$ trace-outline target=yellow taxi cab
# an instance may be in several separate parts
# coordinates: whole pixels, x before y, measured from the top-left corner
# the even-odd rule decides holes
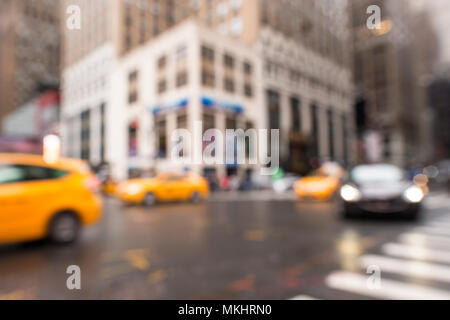
[[[111,179],[108,179],[103,183],[101,188],[103,193],[108,196],[114,195],[116,191],[117,183],[117,182]]]
[[[117,189],[116,196],[125,203],[134,204],[143,204],[147,206],[152,206],[157,202],[180,201],[185,201],[189,200],[196,202],[205,199],[209,196],[209,186],[207,181],[203,177],[192,174],[163,173],[158,175],[154,178],[144,179],[135,179],[120,183]]]
[[[81,226],[89,225],[98,221],[101,216],[102,202],[97,192],[100,185],[98,179],[93,175],[85,162],[79,160],[61,159],[52,164],[46,163],[41,155],[9,154],[0,154],[0,243],[4,243],[35,240],[48,238],[57,243],[71,243],[77,239]]]
[[[300,199],[310,199],[324,201],[331,200],[336,193],[340,184],[340,180],[344,173],[343,169],[336,164],[332,163],[327,163],[318,169],[310,176],[305,177],[297,181],[294,185],[294,191]]]

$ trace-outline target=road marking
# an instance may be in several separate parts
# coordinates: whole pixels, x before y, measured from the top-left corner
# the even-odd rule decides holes
[[[160,269],[156,271],[149,274],[147,278],[147,281],[151,284],[152,284],[163,281],[166,279],[167,279],[168,273],[164,269]]]
[[[450,217],[444,216],[439,216],[439,217],[432,220],[432,223],[437,223],[450,224]]]
[[[442,221],[436,220],[432,221],[431,221],[427,223],[426,223],[425,227],[432,227],[441,228],[445,228],[449,230],[450,230],[450,220],[444,221],[446,220],[440,220]]]
[[[326,278],[326,284],[330,287],[334,289],[350,292],[369,297],[384,299],[403,300],[450,300],[450,292],[437,289],[435,289],[413,284],[409,284],[386,279],[381,279],[381,288],[377,289],[370,289],[367,285],[367,276],[355,273],[343,271],[339,271],[331,274]]]
[[[450,229],[446,228],[436,227],[431,227],[424,226],[416,228],[415,228],[411,231],[416,232],[417,232],[429,234],[434,234],[438,235],[449,236],[450,238]]]
[[[296,296],[288,300],[312,300],[310,301],[315,300],[319,300],[319,299],[306,295],[300,295]]]
[[[428,235],[421,233],[407,233],[400,235],[399,238],[401,242],[406,243],[413,245],[418,245],[437,246],[441,247],[442,246],[450,247],[450,238],[441,236],[432,235]]]
[[[135,249],[131,250],[127,250],[124,254],[124,258],[128,261],[130,265],[139,270],[144,271],[148,270],[150,268],[150,264],[146,257],[147,251],[146,249]]]
[[[446,194],[437,194],[439,195],[430,196],[426,197],[425,202],[425,204],[436,204],[444,202],[448,202],[449,200],[449,196]]]
[[[433,262],[450,263],[450,253],[446,251],[437,250],[431,249],[417,245],[408,245],[393,243],[388,243],[383,246],[382,249],[383,252],[391,256],[420,260],[425,260]]]
[[[434,209],[445,208],[449,206],[450,204],[450,203],[447,199],[447,201],[443,201],[430,203],[425,203],[425,207],[428,209]]]
[[[365,268],[369,266],[375,265],[381,268],[382,272],[386,272],[398,274],[406,276],[420,277],[426,279],[444,282],[450,282],[450,267],[434,264],[416,261],[395,259],[376,255],[365,255],[360,258],[361,266]]]

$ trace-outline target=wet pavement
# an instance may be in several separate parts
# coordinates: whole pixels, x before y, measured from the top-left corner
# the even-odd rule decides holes
[[[197,204],[163,204],[150,209],[133,206],[124,206],[113,199],[106,200],[104,218],[99,225],[84,230],[78,243],[65,247],[58,247],[44,241],[0,247],[0,299],[258,299],[365,299],[369,298],[398,299],[407,297],[428,298],[450,298],[450,202],[446,194],[432,194],[427,201],[422,220],[416,222],[394,219],[366,219],[344,220],[338,217],[333,203],[301,203],[292,195],[279,196],[269,193],[215,195],[209,202]],[[69,290],[66,285],[67,277],[66,270],[72,264],[81,268],[81,290]],[[371,271],[375,267],[381,270],[381,288],[368,286],[368,267]]]

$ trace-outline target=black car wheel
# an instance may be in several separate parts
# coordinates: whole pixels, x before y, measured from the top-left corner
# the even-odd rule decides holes
[[[151,207],[155,205],[156,203],[156,198],[154,194],[152,193],[147,193],[144,198],[144,200],[143,202],[146,207]]]
[[[193,194],[191,196],[191,200],[193,203],[197,203],[201,201],[201,197],[199,193],[197,192],[193,192]]]
[[[80,228],[80,223],[79,219],[75,213],[69,212],[61,212],[55,216],[52,220],[50,224],[49,231],[49,238],[52,242],[60,244],[68,244],[73,242],[77,240],[79,234]]]

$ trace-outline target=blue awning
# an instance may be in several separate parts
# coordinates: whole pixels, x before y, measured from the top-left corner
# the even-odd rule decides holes
[[[205,96],[201,98],[201,102],[203,106],[208,108],[215,107],[233,111],[234,112],[239,114],[243,112],[244,110],[243,106],[237,104],[225,102],[219,102],[212,98]]]
[[[187,107],[189,103],[189,99],[185,98],[174,103],[166,105],[158,106],[153,107],[151,110],[152,114],[155,115],[163,111],[168,111],[176,109],[186,108]]]

